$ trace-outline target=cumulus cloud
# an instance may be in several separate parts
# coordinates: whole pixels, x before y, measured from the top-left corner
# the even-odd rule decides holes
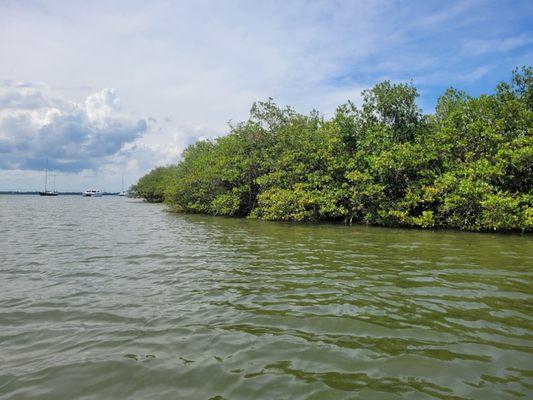
[[[28,170],[43,169],[48,157],[51,168],[66,172],[76,172],[86,169],[96,169],[109,158],[119,153],[123,147],[135,141],[147,132],[147,123],[144,119],[137,120],[123,111],[114,89],[106,89],[90,95],[82,102],[78,103],[62,99],[43,85],[39,85],[4,82],[0,86],[0,169],[23,169]]]

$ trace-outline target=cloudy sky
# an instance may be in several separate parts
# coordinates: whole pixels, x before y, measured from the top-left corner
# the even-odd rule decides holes
[[[350,99],[358,103],[360,91],[386,78],[395,81],[412,80],[421,92],[420,107],[430,113],[438,97],[448,85],[460,88],[474,95],[491,91],[498,81],[508,80],[514,66],[533,64],[533,1],[358,1],[354,0],[336,1],[229,1],[20,1],[0,0],[0,190],[38,190],[43,188],[46,159],[56,175],[57,189],[80,191],[92,186],[109,191],[120,190],[122,173],[128,185],[152,167],[177,161],[183,148],[198,139],[227,134],[227,122],[244,120],[253,101],[271,97],[304,113],[316,107],[328,117],[336,106]]]

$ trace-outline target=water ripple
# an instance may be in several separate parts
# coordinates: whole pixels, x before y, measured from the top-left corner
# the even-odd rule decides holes
[[[533,242],[531,236],[436,232],[327,225],[295,225],[166,213],[158,206],[120,198],[87,199],[68,196],[46,199],[33,196],[0,196],[0,283],[0,399],[42,398],[57,399],[87,398],[162,399],[345,399],[364,398],[506,399],[533,397]]]

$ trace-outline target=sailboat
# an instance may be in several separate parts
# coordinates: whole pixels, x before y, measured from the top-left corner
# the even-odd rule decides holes
[[[121,191],[118,195],[123,197],[127,195],[127,193],[128,192],[124,191],[124,173],[122,173],[122,187]]]
[[[45,189],[44,191],[40,191],[39,194],[41,196],[57,196],[58,194],[55,189],[55,173],[54,176],[54,190],[52,191],[48,190],[47,186],[48,180],[48,159],[46,160],[45,177]]]

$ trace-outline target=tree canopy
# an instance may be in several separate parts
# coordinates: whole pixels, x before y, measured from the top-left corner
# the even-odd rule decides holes
[[[177,165],[155,169],[141,179],[132,189],[147,201],[165,201],[174,211],[220,215],[244,216],[269,220],[298,221],[342,221],[392,226],[429,227],[445,227],[469,230],[512,230],[531,231],[533,226],[533,70],[529,66],[514,70],[511,82],[498,84],[493,94],[474,97],[451,87],[439,98],[434,114],[425,116],[416,103],[418,92],[412,84],[383,82],[363,92],[360,108],[349,102],[338,107],[332,118],[326,119],[315,111],[305,116],[288,107],[280,108],[271,99],[253,104],[248,120],[232,126],[229,134],[214,140],[200,141],[188,147]]]

